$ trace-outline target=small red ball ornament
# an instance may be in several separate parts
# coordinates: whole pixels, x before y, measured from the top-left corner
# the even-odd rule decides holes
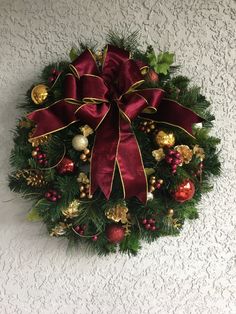
[[[187,179],[183,181],[173,193],[173,196],[176,201],[181,203],[186,201],[192,199],[192,196],[193,198],[195,192],[195,188],[194,184],[191,180]]]
[[[74,172],[75,166],[74,162],[69,158],[68,157],[64,157],[61,162],[57,165],[57,170],[59,174],[63,174],[70,173]]]
[[[146,80],[151,83],[156,83],[160,80],[159,79],[158,75],[154,70],[150,69],[147,74],[146,76]]]
[[[121,225],[111,224],[106,228],[106,236],[109,242],[116,244],[121,242],[124,238],[125,234],[125,230],[124,229]]]

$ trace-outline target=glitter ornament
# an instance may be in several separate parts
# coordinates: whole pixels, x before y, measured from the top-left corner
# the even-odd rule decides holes
[[[204,149],[199,146],[200,145],[195,145],[193,148],[193,154],[202,161],[205,159],[205,154]]]
[[[118,205],[116,206],[111,208],[106,211],[106,216],[107,218],[116,222],[126,223],[127,222],[127,218],[128,208],[124,205]]]
[[[125,229],[120,225],[115,224],[111,224],[107,226],[106,231],[106,236],[109,242],[113,243],[114,244],[120,243],[124,238],[125,236]]]
[[[56,168],[58,173],[61,174],[73,173],[74,172],[75,166],[74,162],[69,158],[68,157],[64,157],[57,166]]]
[[[78,206],[79,208],[80,202],[77,200],[73,200],[75,201],[72,201],[66,209],[62,210],[62,214],[67,218],[71,219],[78,216],[79,215],[79,211]]]
[[[62,222],[61,222],[53,228],[52,227],[50,235],[52,236],[56,236],[56,237],[64,235],[66,232],[67,227],[68,229],[68,225]]]
[[[160,149],[152,151],[152,155],[155,159],[155,160],[159,162],[160,161],[164,159],[165,158],[165,154],[163,148],[160,148]]]
[[[189,146],[185,145],[178,145],[174,147],[175,150],[180,153],[180,158],[182,161],[182,163],[188,164],[192,159],[193,153],[191,149],[190,150]]]
[[[159,131],[156,135],[155,140],[157,144],[161,147],[169,147],[169,148],[173,146],[175,143],[175,138],[173,133],[167,133],[163,131]]]
[[[178,202],[182,203],[189,200],[194,196],[195,192],[195,188],[194,184],[191,180],[187,179],[185,180],[184,180],[172,194],[173,198]]]

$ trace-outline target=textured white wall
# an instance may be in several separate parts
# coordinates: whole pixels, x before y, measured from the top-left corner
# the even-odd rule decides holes
[[[233,285],[233,278],[236,273],[233,265],[236,192],[235,188],[236,142],[235,126],[236,118],[236,92],[235,88],[236,70],[236,5],[234,1],[226,0],[158,0],[117,0],[113,1],[97,0],[0,0],[0,106],[1,170],[0,189],[1,201],[0,236],[0,313],[38,313],[43,314],[86,313],[128,313],[223,314],[236,313],[235,292]],[[18,113],[15,107],[44,65],[52,61],[66,57],[73,43],[76,44],[78,40],[91,38],[102,45],[106,31],[114,27],[121,29],[140,30],[142,45],[153,44],[156,48],[167,49],[176,52],[176,59],[183,67],[183,73],[192,77],[194,82],[203,87],[203,91],[212,102],[216,120],[214,132],[222,138],[222,146],[223,176],[216,182],[214,191],[204,198],[200,205],[200,220],[186,224],[180,238],[163,238],[151,245],[143,244],[143,249],[137,257],[114,255],[103,257],[91,256],[82,249],[71,252],[66,252],[66,241],[48,237],[43,226],[39,223],[26,222],[25,215],[30,205],[8,191],[6,184],[9,152],[12,146],[10,130],[14,126]]]

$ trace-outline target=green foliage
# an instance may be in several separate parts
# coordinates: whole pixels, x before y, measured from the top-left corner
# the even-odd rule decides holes
[[[167,74],[170,70],[170,66],[173,64],[174,60],[174,54],[172,53],[167,52],[159,53],[157,56],[153,50],[146,54],[150,65],[157,73],[167,75]]]
[[[123,49],[133,52],[136,52],[138,45],[139,32],[137,31],[135,31],[131,33],[123,32],[124,33],[120,35],[115,31],[110,31],[107,36],[107,43],[120,48]]]
[[[36,221],[40,221],[42,218],[39,214],[36,208],[34,206],[27,215],[27,220],[29,221],[33,221],[31,222]]]
[[[72,47],[70,51],[69,56],[72,63],[78,56],[78,50],[74,47]]]
[[[122,252],[135,255],[140,248],[140,241],[144,239],[149,242],[156,240],[159,236],[178,235],[186,219],[196,219],[198,215],[197,205],[203,194],[209,192],[212,188],[210,182],[211,176],[220,175],[220,169],[219,153],[217,149],[220,140],[210,134],[214,118],[210,110],[210,103],[201,93],[199,88],[191,85],[189,78],[175,74],[176,67],[173,66],[174,54],[167,52],[156,54],[150,45],[145,53],[138,48],[138,32],[127,35],[118,36],[116,32],[109,32],[107,39],[107,43],[132,51],[132,57],[148,63],[159,75],[159,81],[154,83],[145,81],[142,87],[160,87],[166,91],[166,97],[177,101],[205,118],[202,128],[194,127],[193,131],[195,138],[191,137],[182,130],[163,123],[157,124],[157,129],[174,133],[176,140],[175,145],[187,145],[192,149],[196,144],[203,148],[205,153],[205,158],[203,162],[203,171],[201,175],[195,175],[199,169],[200,158],[194,155],[190,163],[177,168],[177,174],[173,175],[170,167],[165,160],[158,162],[152,157],[152,151],[158,148],[153,135],[142,132],[139,127],[143,119],[139,117],[132,122],[132,127],[140,147],[145,168],[149,168],[149,176],[153,175],[164,180],[163,186],[153,192],[154,198],[145,205],[140,203],[135,197],[124,201],[122,187],[118,168],[115,172],[114,182],[110,200],[108,202],[101,192],[97,191],[92,199],[81,199],[77,178],[80,172],[89,173],[89,163],[83,163],[80,159],[80,152],[74,150],[71,144],[73,138],[79,131],[82,121],[71,125],[67,128],[53,134],[48,142],[40,146],[40,150],[47,155],[49,162],[48,167],[42,169],[31,154],[33,149],[28,140],[29,134],[34,126],[25,118],[25,114],[38,108],[32,101],[30,96],[32,87],[28,90],[24,103],[19,105],[24,112],[24,127],[17,126],[13,133],[14,146],[9,160],[13,170],[9,178],[9,185],[10,189],[21,194],[25,198],[33,200],[32,210],[28,213],[27,218],[32,221],[42,219],[50,233],[59,223],[65,223],[66,229],[63,236],[68,238],[70,246],[84,244],[101,255],[116,252],[117,248]],[[108,241],[106,234],[107,225],[114,222],[106,218],[106,211],[121,204],[128,207],[129,213],[129,233],[118,246]],[[42,82],[47,83],[53,69],[63,72],[49,90],[49,96],[40,108],[44,108],[62,97],[62,87],[65,74],[69,71],[68,62],[55,63],[45,67],[38,81],[35,85]],[[183,203],[176,202],[173,196],[173,192],[184,180],[189,178],[192,180],[195,186],[195,193],[192,199]],[[17,170],[37,169],[43,172],[46,184],[41,187],[34,187],[27,184],[26,179],[17,175]],[[57,172],[56,166],[64,156],[71,158],[75,164],[76,168],[75,172],[62,175]],[[73,201],[80,199],[78,215],[74,217],[65,217],[63,212]],[[74,60],[83,49],[89,47],[93,50],[96,46],[86,43],[80,43],[80,48],[72,48],[69,59]],[[54,202],[47,200],[44,194],[50,189],[54,189],[62,193],[62,198]],[[144,219],[155,219],[155,231],[146,230],[142,222]],[[83,236],[74,232],[72,227],[79,226],[86,226]],[[94,134],[89,136],[89,150],[93,149]],[[169,208],[174,210],[173,216],[169,214]],[[93,241],[93,235],[97,235],[97,241]],[[163,149],[166,154],[167,149]]]

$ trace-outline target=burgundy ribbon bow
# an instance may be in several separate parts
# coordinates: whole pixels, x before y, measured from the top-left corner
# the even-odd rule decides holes
[[[141,72],[142,63],[129,58],[129,53],[116,47],[107,46],[101,72],[99,70],[93,55],[90,50],[85,50],[70,66],[73,74],[66,75],[64,83],[64,92],[65,98],[56,102],[49,107],[37,110],[29,114],[28,118],[34,121],[37,126],[32,138],[58,131],[79,120],[96,130],[96,135],[92,153],[90,174],[91,178],[91,194],[99,187],[108,200],[112,189],[115,168],[117,164],[119,170],[125,199],[135,196],[144,204],[147,199],[147,182],[140,150],[136,139],[131,127],[131,123],[140,113],[144,116],[148,115],[149,119],[174,125],[180,127],[190,134],[192,133],[192,124],[203,121],[199,116],[172,100],[164,99],[164,91],[156,88],[137,90],[138,86],[144,81]]]

